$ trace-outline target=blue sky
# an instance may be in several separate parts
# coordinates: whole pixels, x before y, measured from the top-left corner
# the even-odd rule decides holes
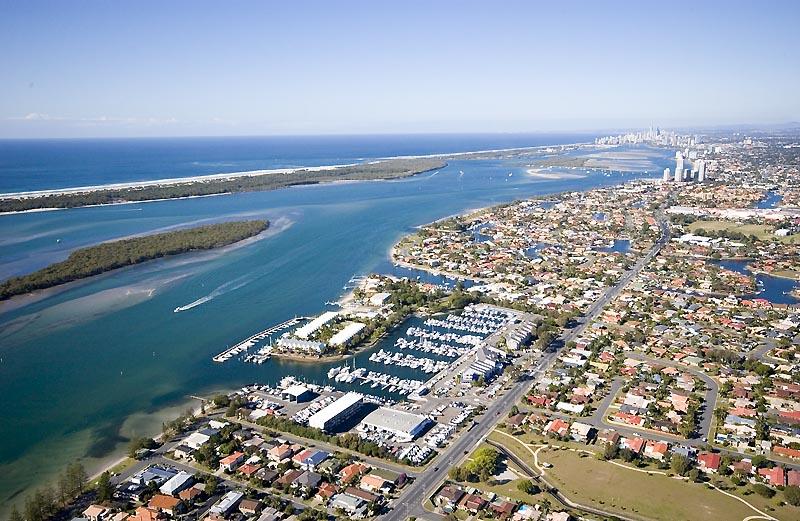
[[[0,0],[0,137],[231,135],[415,132],[514,132],[616,128],[648,125],[677,126],[800,121],[800,2],[596,2],[483,2],[453,1],[351,2],[57,1],[49,2]]]

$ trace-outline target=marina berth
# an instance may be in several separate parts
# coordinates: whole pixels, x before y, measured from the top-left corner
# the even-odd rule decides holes
[[[307,319],[306,317],[295,317],[259,332],[225,350],[212,358],[213,361],[220,363],[225,362],[236,356],[245,352],[267,339],[276,333],[292,327]],[[262,349],[258,352],[262,357],[260,363],[269,357],[269,350]]]

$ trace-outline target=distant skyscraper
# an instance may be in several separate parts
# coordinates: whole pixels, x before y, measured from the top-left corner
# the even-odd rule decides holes
[[[675,181],[677,182],[682,182],[684,173],[684,156],[679,150],[676,154],[676,158]]]
[[[664,169],[663,176],[663,181],[665,182],[669,182],[671,179],[671,171],[669,167],[668,167]]]
[[[701,159],[696,162],[697,174],[697,181],[700,182],[704,182],[705,178],[706,168],[705,160]]]

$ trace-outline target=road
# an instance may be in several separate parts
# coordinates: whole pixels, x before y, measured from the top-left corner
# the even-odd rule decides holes
[[[427,470],[405,489],[402,495],[395,503],[395,508],[380,518],[386,521],[402,521],[412,516],[422,519],[440,519],[441,517],[424,509],[423,502],[433,493],[433,489],[447,477],[448,470],[462,461],[471,450],[478,446],[498,422],[525,395],[535,379],[552,366],[560,352],[566,344],[580,337],[584,330],[602,311],[605,305],[616,297],[644,267],[663,247],[669,239],[669,229],[663,217],[659,215],[659,225],[662,235],[649,252],[623,275],[620,280],[588,308],[586,313],[576,326],[564,332],[554,343],[554,349],[549,349],[543,354],[530,373],[534,378],[528,377],[515,383],[510,390],[489,405],[475,427],[464,433],[440,453]]]

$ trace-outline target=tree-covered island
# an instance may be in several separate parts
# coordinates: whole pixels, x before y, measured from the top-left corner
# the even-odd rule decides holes
[[[193,251],[208,250],[228,245],[259,234],[268,228],[269,224],[267,220],[249,220],[214,224],[108,242],[76,250],[65,260],[51,265],[30,274],[12,278],[0,283],[0,300],[88,277],[119,268],[167,256]]]
[[[351,165],[316,169],[302,169],[286,172],[242,173],[229,176],[154,184],[113,188],[96,188],[80,190],[24,195],[11,194],[0,199],[0,213],[41,209],[71,208],[84,206],[226,194],[241,192],[273,190],[293,186],[339,181],[354,181],[398,179],[441,168],[447,165],[446,161],[436,158],[397,158]]]

